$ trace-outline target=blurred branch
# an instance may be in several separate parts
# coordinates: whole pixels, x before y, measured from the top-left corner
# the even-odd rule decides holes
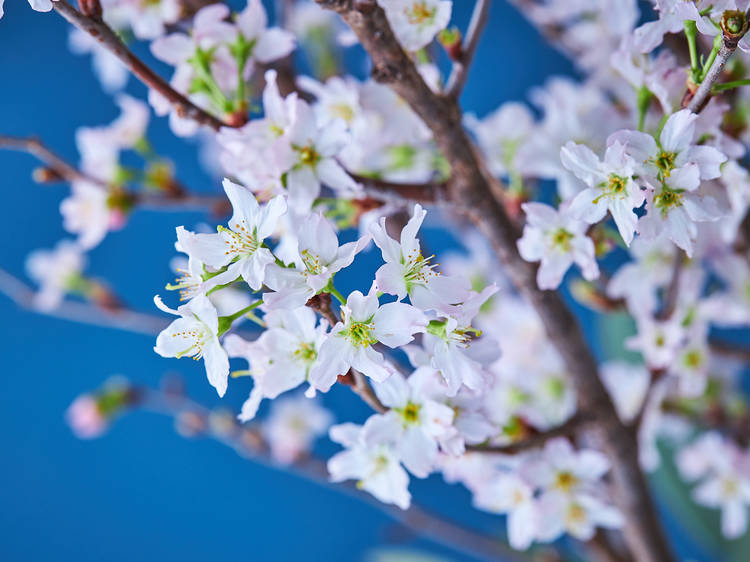
[[[384,181],[380,179],[363,176],[348,172],[354,180],[363,186],[366,195],[375,199],[393,202],[408,203],[436,204],[447,200],[447,183],[443,182],[427,183],[404,183]]]
[[[228,416],[211,420],[216,414],[204,406],[182,395],[175,395],[145,388],[137,388],[141,398],[141,409],[173,417],[183,425],[188,422],[195,435],[206,435],[234,449],[237,453],[253,462],[271,469],[284,471],[312,483],[364,502],[383,513],[415,535],[427,538],[437,543],[467,555],[477,556],[490,560],[502,560],[510,562],[521,562],[531,560],[530,556],[514,551],[497,539],[462,526],[413,504],[407,511],[381,502],[359,489],[352,483],[335,484],[329,481],[328,471],[323,461],[313,458],[305,458],[290,466],[281,465],[271,458],[268,445],[259,431],[251,426],[239,424],[234,417]]]
[[[167,99],[176,110],[180,116],[191,119],[198,123],[218,131],[223,126],[231,126],[192,103],[188,98],[175,90],[132,52],[112,29],[107,24],[93,16],[86,16],[77,10],[65,0],[56,0],[52,2],[54,10],[75,27],[86,33],[99,42],[102,47],[111,53],[117,58],[139,79],[148,87],[157,92]]]
[[[454,63],[453,68],[447,83],[445,90],[446,95],[457,98],[460,94],[467,80],[469,71],[478,46],[479,40],[489,18],[490,6],[492,0],[476,0],[474,9],[465,40],[462,46],[459,60]]]
[[[710,338],[709,342],[710,350],[713,352],[726,358],[750,364],[750,347],[746,347],[741,345],[731,343],[714,338]]]
[[[559,437],[568,437],[580,431],[593,422],[591,418],[582,414],[577,414],[561,425],[546,431],[539,433],[533,434],[518,441],[507,445],[498,446],[470,445],[465,448],[468,451],[503,454],[514,454],[531,449],[543,446],[549,440]]]
[[[41,140],[34,138],[25,138],[0,135],[0,148],[25,152],[35,156],[46,165],[48,170],[52,172],[52,178],[39,178],[43,181],[58,179],[68,182],[84,181],[107,191],[111,188],[105,181],[86,174],[68,163],[44,145]],[[222,194],[196,194],[188,192],[181,187],[173,193],[161,194],[128,191],[127,195],[135,206],[146,209],[166,211],[183,211],[187,210],[222,211],[228,204],[227,198]]]
[[[112,328],[148,335],[156,335],[168,325],[169,321],[156,315],[138,312],[120,306],[112,311],[90,303],[65,300],[57,307],[51,310],[42,310],[34,305],[34,291],[19,279],[0,268],[0,293],[4,294],[19,307],[52,317],[68,320],[80,323]]]

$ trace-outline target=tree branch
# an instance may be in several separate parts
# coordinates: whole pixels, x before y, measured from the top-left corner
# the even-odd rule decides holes
[[[504,189],[502,184],[492,176],[477,157],[471,141],[462,126],[462,115],[455,98],[437,95],[432,92],[396,39],[381,7],[369,6],[365,14],[358,10],[355,0],[315,0],[322,6],[337,12],[350,26],[372,58],[374,79],[387,84],[409,104],[431,130],[438,146],[451,166],[450,200],[468,209],[467,215],[488,238],[511,281],[532,304],[545,326],[548,336],[559,352],[576,385],[581,409],[596,419],[595,426],[612,465],[612,474],[616,487],[616,503],[625,516],[625,538],[635,558],[642,562],[668,562],[673,558],[660,527],[645,479],[638,463],[638,446],[636,438],[620,420],[611,399],[599,377],[596,362],[584,339],[575,317],[567,308],[558,293],[538,290],[536,283],[536,267],[521,259],[516,246],[519,232],[500,200],[492,195]]]
[[[476,0],[474,9],[465,40],[461,49],[461,54],[460,59],[455,62],[445,89],[445,95],[457,98],[460,94],[467,80],[472,61],[478,46],[479,40],[489,18],[491,0]]]
[[[0,148],[29,153],[34,156],[47,166],[63,180],[68,182],[83,181],[87,182],[107,188],[106,184],[97,179],[82,172],[62,159],[49,149],[38,139],[33,137],[25,138],[0,135]]]
[[[169,322],[160,316],[138,312],[127,308],[121,307],[115,310],[108,310],[90,303],[65,300],[57,307],[51,310],[41,310],[34,305],[34,291],[19,279],[0,268],[0,293],[5,295],[19,307],[52,317],[87,324],[118,329],[126,331],[148,335],[156,335],[167,326]]]
[[[709,99],[714,85],[720,77],[725,66],[728,60],[736,50],[738,43],[746,33],[748,27],[747,22],[743,21],[743,26],[740,32],[733,33],[727,28],[726,19],[724,16],[721,23],[722,43],[719,51],[706,75],[701,82],[699,87],[686,106],[692,113],[699,113],[705,106]],[[750,15],[750,11],[743,16],[746,21]]]
[[[362,185],[366,194],[374,199],[390,201],[409,202],[417,202],[425,204],[437,204],[447,199],[447,183],[443,182],[429,183],[405,183],[391,182],[347,172],[355,181]]]
[[[282,466],[272,459],[268,451],[268,447],[257,430],[240,424],[232,417],[228,425],[207,423],[211,410],[183,396],[167,394],[140,386],[137,390],[141,397],[141,409],[177,418],[186,413],[196,416],[196,426],[203,430],[198,433],[212,438],[232,448],[242,456],[260,465],[275,470],[282,470],[319,486],[362,501],[383,513],[415,535],[425,537],[437,543],[467,555],[478,556],[492,560],[506,560],[510,562],[526,562],[530,560],[529,556],[511,549],[498,540],[462,526],[413,504],[408,510],[403,510],[376,500],[350,483],[338,484],[330,482],[328,472],[324,462],[313,458],[302,459],[291,466]]]
[[[543,446],[549,440],[559,437],[567,437],[580,431],[592,423],[592,418],[581,414],[577,414],[559,426],[540,433],[533,434],[517,442],[499,446],[469,445],[465,449],[468,451],[503,454],[514,454]]]
[[[92,17],[85,16],[65,0],[56,0],[52,2],[54,10],[75,27],[88,34],[99,42],[101,46],[110,52],[116,57],[139,79],[147,86],[165,97],[175,108],[180,116],[191,119],[198,123],[218,131],[223,126],[231,126],[192,103],[187,97],[173,89],[164,79],[159,76],[133,53],[107,24]]]

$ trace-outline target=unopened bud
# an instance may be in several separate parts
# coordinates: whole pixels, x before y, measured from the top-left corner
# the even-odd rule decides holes
[[[444,48],[451,59],[452,60],[459,60],[463,57],[462,39],[461,32],[455,27],[442,30],[437,37],[438,41]]]
[[[723,13],[720,24],[723,32],[731,38],[738,38],[745,34],[747,30],[748,23],[744,13],[742,11],[728,10]]]
[[[37,183],[54,183],[64,181],[64,179],[55,169],[48,167],[38,167],[33,170],[32,175],[32,179]]]

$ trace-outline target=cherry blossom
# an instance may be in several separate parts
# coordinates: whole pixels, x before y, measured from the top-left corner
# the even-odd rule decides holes
[[[446,27],[451,17],[452,2],[445,0],[378,0],[379,4],[385,11],[391,26],[397,38],[406,50],[415,51],[427,45],[439,31]]]

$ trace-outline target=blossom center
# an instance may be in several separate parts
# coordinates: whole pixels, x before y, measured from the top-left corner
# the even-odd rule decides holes
[[[557,473],[555,481],[554,486],[562,491],[566,492],[570,492],[576,484],[577,484],[578,480],[575,475],[568,471],[562,471]]]
[[[245,225],[244,221],[231,225],[231,230],[221,226],[217,227],[218,231],[226,235],[224,240],[228,247],[227,251],[225,251],[225,255],[252,255],[260,246],[255,228],[251,232]]]
[[[563,228],[559,228],[553,232],[551,237],[552,241],[552,246],[562,252],[569,252],[571,248],[571,242],[574,237],[572,233],[567,230]]]
[[[317,358],[317,351],[312,343],[304,342],[294,351],[293,355],[296,360],[308,366],[312,364]]]
[[[415,424],[419,421],[419,417],[421,406],[410,401],[406,405],[403,409],[398,410],[402,417],[406,425],[411,425]]]
[[[654,197],[654,206],[658,209],[660,209],[663,215],[667,214],[671,208],[675,208],[682,205],[682,199],[683,195],[682,190],[673,190],[665,187],[659,194]]]
[[[301,164],[306,166],[310,166],[312,167],[316,165],[320,159],[320,156],[313,145],[309,145],[298,149]]]
[[[348,338],[356,347],[365,347],[377,343],[377,339],[373,335],[374,327],[370,321],[355,321],[350,324],[344,333],[344,336]]]
[[[208,338],[207,331],[198,326],[197,327],[170,334],[174,338],[181,338],[185,340],[185,344],[191,344],[186,349],[176,354],[175,357],[179,359],[186,356],[190,356],[197,361],[203,356],[203,348]]]
[[[312,253],[306,249],[301,252],[301,257],[304,265],[306,269],[306,273],[314,275],[318,275],[323,273],[323,266],[321,265],[319,256]]]
[[[415,2],[409,8],[405,9],[405,14],[410,24],[415,25],[427,23],[431,21],[435,14],[436,10],[437,9],[428,7],[425,1]]]
[[[669,177],[671,172],[674,168],[674,165],[677,153],[661,150],[653,160],[654,164],[658,169],[663,177]]]

